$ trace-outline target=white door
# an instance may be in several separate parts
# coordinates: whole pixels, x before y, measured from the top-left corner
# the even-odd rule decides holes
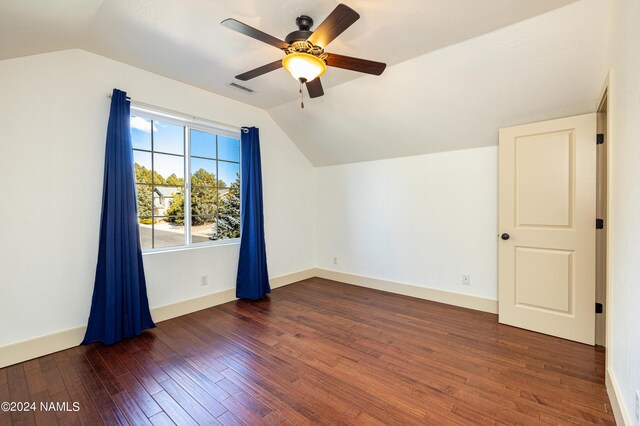
[[[588,344],[594,344],[595,312],[596,129],[596,113],[501,129],[499,136],[499,294],[499,322]]]

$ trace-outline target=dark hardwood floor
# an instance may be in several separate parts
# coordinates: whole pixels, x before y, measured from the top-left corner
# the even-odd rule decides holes
[[[0,401],[37,402],[37,410],[32,412],[0,412],[0,424],[213,424],[364,424],[434,424],[614,424],[604,384],[604,351],[596,348],[498,324],[498,316],[319,279],[312,279],[274,290],[270,298],[257,302],[236,301],[159,323],[158,327],[140,336],[112,346],[96,345],[74,348],[0,370]],[[68,410],[49,412],[40,409],[39,402],[68,404]],[[74,411],[73,402],[79,403],[79,411]]]

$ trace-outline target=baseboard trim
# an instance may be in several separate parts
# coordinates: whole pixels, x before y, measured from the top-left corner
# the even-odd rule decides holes
[[[235,289],[229,289],[182,301],[151,309],[152,316],[155,322],[159,322],[222,304],[235,300]],[[270,285],[272,289],[280,287],[313,277],[314,268],[270,278]]]
[[[390,281],[320,268],[315,268],[315,276],[358,286],[390,292],[451,305],[497,314],[498,312],[498,300],[492,299],[437,289],[418,286],[411,284]]]
[[[615,419],[616,424],[623,426],[629,426],[633,425],[629,412],[626,408],[623,398],[621,396],[621,392],[614,374],[609,367],[605,373],[605,385]]]
[[[43,356],[79,345],[84,337],[86,326],[82,326],[34,338],[0,347],[0,368]],[[159,322],[225,303],[235,300],[235,289],[229,289],[158,307],[152,308],[151,313],[155,322]],[[313,268],[270,278],[270,284],[273,289],[316,276]]]
[[[152,318],[156,323],[211,307],[229,302],[235,300],[235,289],[228,289],[185,300],[154,308],[151,309]]]
[[[78,346],[83,339],[86,331],[86,326],[83,326],[69,329],[51,334],[22,341],[0,347],[0,368],[4,367],[70,348],[71,347]]]
[[[291,284],[307,279],[315,277],[316,268],[312,268],[276,277],[270,278],[270,284],[272,289],[273,289]]]

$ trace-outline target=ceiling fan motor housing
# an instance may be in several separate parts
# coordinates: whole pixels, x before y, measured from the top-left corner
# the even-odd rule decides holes
[[[313,25],[313,21],[311,17],[304,15],[302,15],[296,18],[296,25],[298,26],[299,30],[291,33],[286,36],[285,42],[290,43],[297,41],[307,40],[311,36],[312,32],[310,29]]]

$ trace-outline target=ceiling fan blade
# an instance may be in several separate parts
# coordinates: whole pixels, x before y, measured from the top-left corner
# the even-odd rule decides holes
[[[282,67],[282,60],[278,60],[273,62],[254,69],[244,73],[236,76],[235,78],[242,81],[246,81],[267,73],[275,70]]]
[[[286,49],[289,45],[289,44],[275,37],[270,35],[232,18],[229,18],[222,21],[221,25],[238,32],[273,46],[280,49]]]
[[[362,59],[340,55],[331,53],[325,60],[328,66],[336,67],[359,72],[376,75],[380,75],[386,69],[386,64],[378,62]]]
[[[318,77],[306,83],[306,85],[309,95],[310,98],[314,98],[319,97],[324,95],[324,93],[322,85],[319,77]]]
[[[360,16],[356,11],[343,4],[339,4],[331,13],[316,29],[308,39],[308,41],[315,45],[325,48],[333,40],[355,22]]]

